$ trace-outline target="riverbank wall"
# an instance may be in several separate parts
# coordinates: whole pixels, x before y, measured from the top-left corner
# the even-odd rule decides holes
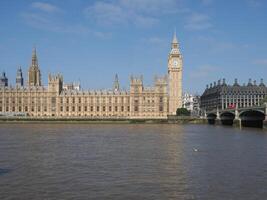
[[[205,119],[196,118],[192,117],[183,117],[171,116],[173,117],[168,117],[168,119],[114,119],[110,118],[112,119],[82,118],[32,118],[26,117],[28,118],[22,117],[18,118],[8,117],[4,118],[0,118],[0,124],[9,123],[9,124],[16,123],[45,123],[58,124],[56,123],[65,124],[63,123],[70,124],[68,123],[75,124],[127,124],[133,124],[137,123],[150,124],[203,124],[207,123]]]

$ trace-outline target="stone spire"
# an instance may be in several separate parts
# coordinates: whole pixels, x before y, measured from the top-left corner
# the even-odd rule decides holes
[[[36,49],[34,46],[32,54],[31,66],[29,67],[28,76],[28,85],[31,86],[41,86],[41,73],[38,65],[38,61],[37,56]]]
[[[174,32],[172,44],[178,44],[178,42],[176,34],[176,30],[175,28]]]
[[[33,48],[32,57],[32,67],[37,67],[38,69],[38,62],[36,50],[36,47]]]
[[[19,67],[17,71],[16,80],[16,86],[18,87],[22,87],[24,83],[22,71],[21,67]]]
[[[176,34],[176,29],[175,29],[172,42],[171,45],[171,50],[170,54],[180,54],[179,45]]]
[[[117,73],[115,76],[115,78],[113,86],[113,90],[115,91],[119,91],[120,89],[118,77]]]

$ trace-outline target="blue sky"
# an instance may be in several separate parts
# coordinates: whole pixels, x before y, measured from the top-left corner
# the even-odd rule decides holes
[[[260,78],[264,78],[267,83],[267,1],[263,0],[164,0],[115,0],[97,1],[67,0],[40,1],[0,0],[0,70],[7,73],[10,83],[14,85],[17,66],[22,66],[25,79],[27,79],[27,72],[31,59],[32,47],[36,45],[42,76],[42,81],[46,85],[48,73],[62,73],[65,82],[80,81],[84,89],[102,89],[111,87],[115,74],[118,73],[122,88],[129,88],[129,76],[143,74],[145,85],[152,85],[154,75],[163,75],[167,73],[167,59],[174,30],[176,26],[177,34],[184,60],[184,72],[183,77],[184,91],[201,94],[208,83],[224,78],[231,84],[236,77],[241,83],[247,82],[249,78],[255,79],[259,82]]]

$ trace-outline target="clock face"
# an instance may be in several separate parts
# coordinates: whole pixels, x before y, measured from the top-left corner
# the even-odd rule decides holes
[[[173,64],[176,68],[178,66],[178,62],[179,61],[175,60],[174,59]]]

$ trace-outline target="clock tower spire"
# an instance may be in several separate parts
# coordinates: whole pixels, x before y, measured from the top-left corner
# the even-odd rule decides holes
[[[182,106],[182,71],[183,65],[182,60],[182,56],[180,52],[179,45],[176,35],[176,31],[175,30],[171,46],[171,50],[169,54],[168,61],[168,74],[169,82],[168,87],[169,91],[169,114],[171,115],[175,115],[176,113],[177,108],[181,108]]]

